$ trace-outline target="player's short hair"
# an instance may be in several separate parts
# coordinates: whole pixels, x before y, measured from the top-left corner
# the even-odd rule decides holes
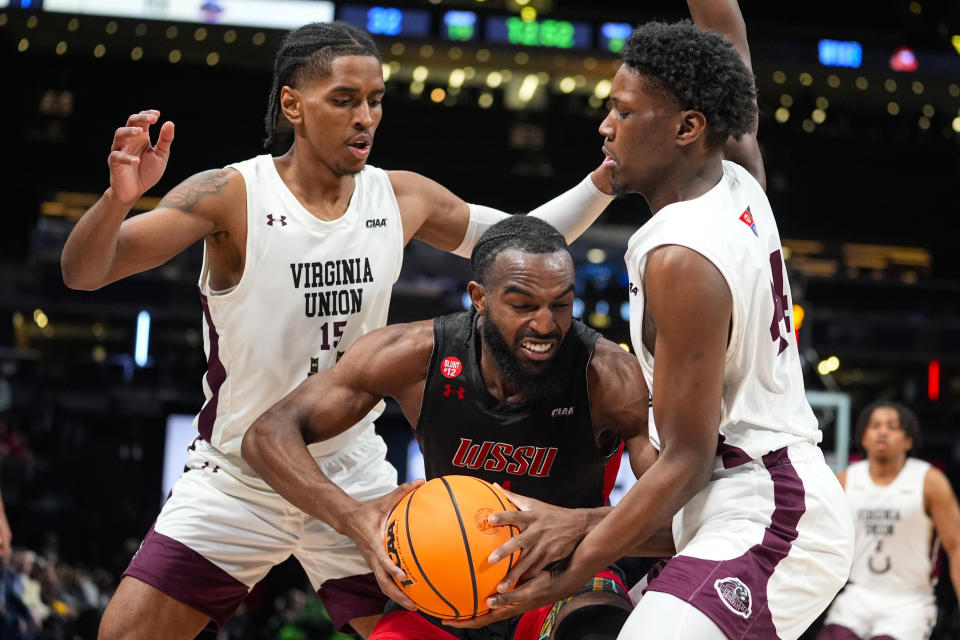
[[[902,403],[888,400],[880,400],[872,403],[863,409],[858,416],[855,427],[855,445],[862,450],[862,440],[873,411],[879,408],[893,408],[898,414],[900,427],[912,441],[912,446],[907,455],[913,454],[921,448],[921,433],[917,416],[912,410]]]
[[[268,148],[273,142],[277,129],[280,112],[280,92],[283,85],[295,86],[306,81],[321,79],[329,75],[332,61],[338,57],[352,55],[375,57],[378,61],[382,59],[374,41],[366,31],[342,21],[337,21],[330,23],[310,23],[293,30],[286,35],[275,57],[272,84],[265,121],[266,133],[264,148]]]
[[[489,227],[478,240],[471,253],[471,265],[474,277],[480,284],[486,285],[493,265],[498,257],[503,251],[514,249],[525,253],[546,254],[569,250],[563,235],[552,225],[535,216],[521,215],[513,215]]]
[[[706,143],[712,147],[722,146],[730,136],[737,140],[754,129],[757,112],[755,83],[753,74],[730,42],[717,33],[702,30],[688,20],[675,23],[649,22],[637,28],[628,39],[621,53],[622,62],[632,71],[645,77],[665,96],[674,100],[679,110],[697,110],[704,114],[708,125]]]

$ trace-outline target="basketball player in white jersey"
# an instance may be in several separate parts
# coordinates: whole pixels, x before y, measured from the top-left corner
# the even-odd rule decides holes
[[[148,129],[160,120],[153,109],[132,115],[115,133],[109,159],[110,187],[76,225],[61,255],[64,280],[70,288],[91,290],[162,264],[198,240],[204,239],[204,260],[199,282],[208,370],[203,381],[206,401],[196,419],[198,431],[186,468],[125,574],[101,622],[100,638],[191,639],[209,623],[219,628],[270,567],[296,555],[338,628],[348,623],[365,635],[380,615],[386,600],[370,570],[382,548],[379,523],[408,487],[397,489],[396,472],[385,460],[385,446],[372,427],[382,405],[336,439],[312,447],[312,455],[328,482],[317,511],[305,514],[280,497],[241,460],[240,442],[250,423],[313,372],[330,367],[352,342],[386,322],[391,289],[400,271],[403,247],[413,238],[467,257],[481,231],[507,214],[463,202],[441,186],[415,173],[381,170],[365,164],[380,120],[385,89],[379,53],[368,34],[347,24],[311,24],[289,33],[277,55],[267,121],[268,144],[282,114],[294,127],[292,149],[276,159],[267,155],[195,175],[170,191],[153,211],[124,220],[136,201],[158,181],[166,167],[174,134],[173,122],[163,122],[154,146]],[[596,188],[607,175],[601,171],[534,212],[574,239],[613,199]],[[382,575],[388,596],[403,604],[411,603]]]
[[[936,607],[933,589],[935,585],[939,542],[947,553],[954,590],[960,600],[960,508],[950,483],[943,473],[926,462],[910,456],[921,445],[919,423],[914,413],[901,403],[882,401],[866,407],[858,417],[855,439],[866,454],[866,459],[852,464],[837,476],[844,487],[856,528],[854,561],[848,584],[832,604],[818,640],[927,640],[936,621]]]
[[[489,599],[505,615],[573,593],[584,577],[639,544],[672,519],[676,554],[648,584],[643,596],[622,629],[620,639],[690,640],[795,639],[816,619],[846,580],[853,557],[853,526],[840,486],[817,446],[822,434],[806,398],[791,318],[791,299],[776,223],[761,185],[745,168],[723,159],[724,144],[755,129],[755,87],[749,65],[744,26],[735,0],[718,0],[702,10],[725,11],[734,18],[722,32],[731,34],[744,60],[726,39],[688,23],[643,25],[628,40],[612,88],[610,113],[600,127],[615,192],[639,192],[645,197],[654,216],[630,238],[625,259],[629,273],[631,337],[652,396],[651,436],[660,450],[658,459],[611,512],[581,540],[564,572],[544,573],[514,590]]]

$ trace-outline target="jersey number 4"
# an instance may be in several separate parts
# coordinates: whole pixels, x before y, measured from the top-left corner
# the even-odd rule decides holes
[[[792,330],[788,295],[785,292],[786,279],[785,274],[785,266],[780,249],[770,254],[770,262],[772,277],[771,284],[774,312],[770,327],[770,334],[773,341],[778,343],[778,355],[783,353],[789,344],[788,340],[781,332],[781,324],[782,322],[788,335]]]

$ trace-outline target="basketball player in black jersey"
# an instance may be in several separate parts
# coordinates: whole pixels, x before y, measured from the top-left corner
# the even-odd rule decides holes
[[[520,546],[524,553],[504,582],[511,583],[571,554],[578,539],[610,510],[605,505],[624,441],[636,475],[654,460],[647,436],[648,396],[640,368],[632,355],[572,318],[574,267],[563,236],[547,223],[529,216],[517,216],[493,225],[478,241],[471,258],[476,280],[467,285],[474,309],[426,321],[394,325],[369,333],[352,346],[334,368],[315,374],[251,425],[243,441],[242,455],[267,482],[295,505],[313,499],[316,469],[291,468],[289,452],[337,435],[365,415],[386,396],[394,397],[414,429],[424,455],[427,478],[448,474],[473,475],[505,486],[522,510],[516,514],[496,514],[500,524],[517,524],[522,532],[494,554],[501,556]],[[370,640],[477,638],[615,638],[632,605],[618,576],[608,569],[572,599],[476,630],[447,628],[415,611],[390,610],[375,628]],[[641,550],[648,555],[671,555],[672,540],[667,532]],[[398,574],[385,552],[381,551],[378,578]]]

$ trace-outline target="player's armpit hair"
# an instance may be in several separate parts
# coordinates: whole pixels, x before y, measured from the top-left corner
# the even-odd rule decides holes
[[[348,55],[371,56],[381,61],[380,53],[370,35],[362,29],[341,21],[329,23],[310,23],[287,33],[275,57],[272,83],[265,120],[266,130],[264,149],[271,147],[276,134],[280,112],[280,91],[284,85],[297,87],[301,83],[326,77],[330,72],[330,64],[336,58]]]
[[[678,110],[698,110],[706,117],[708,127],[707,144],[713,147],[722,146],[730,136],[737,140],[754,130],[757,112],[755,83],[753,74],[730,42],[717,33],[702,30],[688,20],[675,23],[649,22],[637,28],[627,41],[621,53],[621,59],[628,69],[645,77],[654,88],[675,101]]]

